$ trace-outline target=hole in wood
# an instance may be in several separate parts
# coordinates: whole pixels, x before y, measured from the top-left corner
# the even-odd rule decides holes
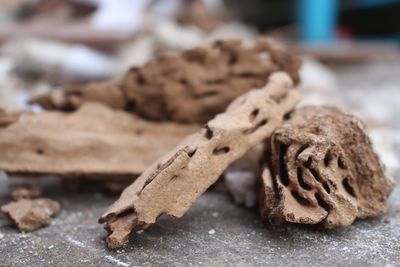
[[[310,168],[312,164],[312,159],[310,156],[304,164],[305,167]]]
[[[257,117],[259,113],[259,109],[256,109],[252,111],[249,117],[250,122],[251,121],[254,121],[256,117]]]
[[[315,197],[317,201],[319,206],[320,206],[324,209],[329,212],[330,211],[330,207],[328,203],[317,193],[315,193]]]
[[[247,129],[243,131],[243,134],[251,134],[253,133],[258,129],[263,126],[267,124],[268,120],[267,119],[263,119],[265,120],[260,121],[257,125],[251,128]]]
[[[297,191],[292,190],[291,193],[291,195],[295,198],[298,203],[304,206],[310,206],[310,202],[305,198],[301,196],[300,195]]]
[[[210,140],[211,138],[212,140],[213,135],[213,131],[207,126],[205,126],[206,131],[205,134],[206,139]]]
[[[347,169],[347,167],[345,163],[344,162],[343,158],[340,156],[338,158],[338,167],[342,169]]]
[[[324,163],[325,167],[328,167],[330,163],[332,160],[332,156],[331,151],[327,151],[327,152],[324,158]]]
[[[349,180],[350,182],[350,178],[348,177],[346,177],[342,182],[343,186],[347,193],[354,197],[356,197],[353,187],[351,186]]]
[[[331,191],[329,185],[327,183],[323,183],[323,187],[325,191],[326,191],[329,195]]]
[[[304,146],[303,144],[297,152],[296,155],[296,160],[298,158],[301,153],[309,147],[309,145],[308,144],[304,144]]]
[[[289,112],[285,114],[283,118],[284,120],[288,120],[291,119],[293,113],[291,112]]]
[[[304,181],[302,168],[298,167],[297,170],[297,177],[299,184],[303,189],[308,190],[308,191],[312,189],[313,188]]]
[[[220,155],[227,154],[230,150],[231,149],[227,146],[220,148],[215,148],[213,151],[213,155]]]
[[[309,168],[310,171],[313,176],[317,181],[321,181],[321,178],[318,172],[314,169],[313,168]]]
[[[284,186],[288,186],[290,182],[287,171],[287,168],[285,162],[285,157],[287,150],[287,146],[283,144],[280,144],[279,149],[279,177],[281,182]]]
[[[197,150],[198,149],[194,149],[194,150],[188,152],[188,155],[191,159],[193,157]]]

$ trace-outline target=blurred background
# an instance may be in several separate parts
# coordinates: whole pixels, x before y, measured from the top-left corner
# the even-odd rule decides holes
[[[302,82],[300,89],[305,95],[303,104],[326,104],[343,106],[358,114],[366,120],[375,143],[387,166],[392,169],[399,168],[397,151],[400,143],[400,55],[399,51],[400,31],[400,0],[252,0],[90,0],[1,0],[0,5],[0,108],[40,110],[25,103],[31,96],[75,84],[107,79],[119,79],[131,66],[140,66],[161,53],[180,51],[209,43],[214,40],[232,38],[250,42],[265,35],[278,39],[304,58],[301,72]]]

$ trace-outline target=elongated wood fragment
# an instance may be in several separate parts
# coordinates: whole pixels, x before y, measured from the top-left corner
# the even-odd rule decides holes
[[[296,83],[299,81],[298,72],[300,65],[300,60],[289,53],[277,43],[269,39],[260,39],[251,46],[245,46],[240,41],[232,40],[218,41],[206,47],[201,47],[186,51],[180,54],[165,54],[140,68],[133,68],[127,72],[126,76],[120,81],[108,81],[70,88],[64,91],[58,91],[34,98],[31,102],[38,104],[47,109],[74,110],[89,101],[101,102],[115,109],[124,109],[149,119],[196,123],[203,123],[213,118],[215,114],[223,112],[229,103],[238,96],[252,89],[264,86],[272,72],[281,70],[287,72]]]
[[[0,112],[0,169],[9,173],[39,174],[51,174],[72,177],[83,177],[112,181],[124,180],[128,179],[132,181],[146,169],[148,165],[174,147],[186,136],[196,131],[199,127],[172,123],[157,123],[146,121],[132,114],[113,110],[100,104],[88,103],[73,113],[65,113],[54,111],[50,111],[38,113],[14,113]]]
[[[204,193],[218,178],[231,163],[244,155],[247,151],[266,138],[281,124],[286,114],[291,111],[299,100],[300,96],[298,92],[291,89],[293,84],[290,78],[286,73],[281,72],[273,74],[265,87],[261,89],[253,90],[237,98],[226,110],[207,123],[198,133],[190,136],[167,155],[156,162],[143,173],[133,184],[126,188],[120,197],[100,219],[110,234],[107,240],[109,248],[115,249],[123,245],[132,231],[142,229],[154,223],[160,215],[165,214],[180,218],[200,195]]]

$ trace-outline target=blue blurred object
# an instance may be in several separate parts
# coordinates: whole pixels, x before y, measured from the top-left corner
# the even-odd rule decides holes
[[[372,7],[384,5],[388,4],[399,3],[400,1],[398,0],[357,0],[357,4],[362,7]]]
[[[399,4],[400,0],[348,0],[344,1],[334,0],[297,0],[297,7],[296,12],[299,31],[299,36],[302,41],[312,43],[325,43],[335,39],[335,32],[338,21],[339,13],[340,9],[346,10],[363,9],[367,10],[368,9],[392,5],[393,4]],[[398,35],[394,36],[398,38]]]
[[[337,22],[338,6],[338,1],[334,0],[298,0],[297,7],[297,13],[300,38],[306,42],[320,43],[321,42],[328,42],[335,38],[335,30]]]

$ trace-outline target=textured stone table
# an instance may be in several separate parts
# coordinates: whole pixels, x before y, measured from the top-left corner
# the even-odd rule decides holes
[[[96,193],[70,193],[65,191],[57,181],[46,179],[39,184],[44,189],[44,196],[59,200],[62,206],[62,212],[49,227],[27,234],[19,234],[4,215],[0,215],[0,266],[85,266],[192,265],[251,265],[296,266],[308,265],[323,266],[393,266],[400,265],[400,188],[396,188],[390,199],[390,210],[385,216],[359,221],[349,228],[327,231],[313,227],[294,225],[272,226],[262,223],[256,210],[250,210],[234,205],[230,197],[226,195],[210,192],[201,197],[182,219],[161,218],[154,226],[131,237],[128,245],[117,252],[107,251],[103,239],[106,233],[97,222],[98,217],[116,197]],[[394,143],[398,150],[400,140],[399,136],[400,120],[400,102],[396,102],[400,95],[400,65],[378,66],[384,71],[376,71],[370,66],[355,66],[338,69],[339,85],[344,89],[338,93],[347,105],[354,106],[363,111],[359,98],[375,99],[386,108],[390,125],[397,137]],[[0,204],[8,200],[8,182],[3,176],[0,180]],[[396,172],[396,181],[400,184],[400,173]]]

